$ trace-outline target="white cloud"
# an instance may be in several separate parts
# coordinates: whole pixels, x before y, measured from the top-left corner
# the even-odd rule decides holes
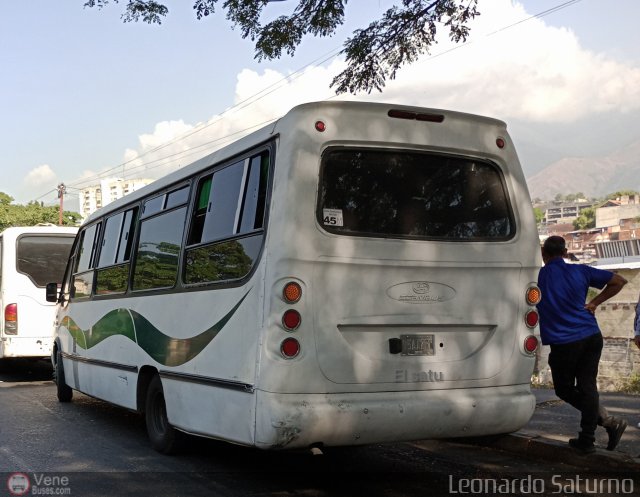
[[[520,21],[531,17],[520,4],[505,0],[494,0],[481,4],[482,14],[472,26],[472,36],[466,45],[456,47],[447,42],[436,46],[431,57],[425,56],[418,62],[401,70],[396,81],[389,82],[384,96],[394,101],[410,100],[417,105],[444,107],[509,119],[556,122],[570,122],[594,113],[609,111],[625,112],[640,108],[640,68],[627,66],[596,53],[583,49],[574,33],[567,29],[548,26],[543,18]]]
[[[125,151],[125,176],[156,178],[189,163],[252,130],[257,126],[280,116],[299,103],[333,98],[382,101],[471,112],[504,119],[553,124],[573,122],[597,113],[635,111],[640,109],[640,68],[625,65],[604,55],[585,50],[572,30],[548,26],[543,18],[533,18],[519,3],[508,0],[481,0],[481,14],[472,25],[472,35],[465,45],[456,45],[449,41],[445,32],[431,54],[400,70],[396,80],[388,81],[383,93],[335,96],[329,86],[331,81],[345,66],[344,60],[336,59],[327,66],[307,68],[301,72],[283,74],[267,68],[260,73],[245,68],[237,77],[234,106],[204,123],[192,125],[179,121],[158,122],[153,132],[140,135],[138,149]]]
[[[48,164],[43,164],[31,170],[25,177],[23,181],[24,185],[30,189],[40,189],[41,187],[56,186],[57,178],[56,174]]]

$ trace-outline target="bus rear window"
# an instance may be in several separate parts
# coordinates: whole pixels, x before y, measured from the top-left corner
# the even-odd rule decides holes
[[[498,168],[490,162],[464,157],[404,151],[332,149],[326,152],[322,159],[319,202],[317,214],[319,222],[327,231],[343,235],[472,241],[509,239],[514,235],[515,225],[502,175]]]
[[[49,235],[45,236],[31,235],[24,235],[17,240],[17,271],[26,274],[39,287],[45,287],[48,282],[62,282],[70,251],[74,240],[74,236],[61,236]]]

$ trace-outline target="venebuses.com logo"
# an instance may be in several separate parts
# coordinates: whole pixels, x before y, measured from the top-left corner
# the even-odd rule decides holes
[[[30,481],[28,475],[21,473],[13,473],[8,477],[7,482],[7,486],[9,491],[11,495],[18,496],[22,496],[28,494],[31,486]]]
[[[7,479],[7,487],[11,496],[40,495],[62,495],[64,496],[71,495],[69,476],[47,475],[40,473],[35,473],[30,476],[21,472],[14,472],[9,475]]]

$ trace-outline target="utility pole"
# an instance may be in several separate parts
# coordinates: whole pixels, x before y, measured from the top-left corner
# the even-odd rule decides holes
[[[66,192],[66,187],[64,183],[60,183],[57,187],[58,192],[59,204],[59,225],[62,226],[63,222],[63,199],[64,195]]]

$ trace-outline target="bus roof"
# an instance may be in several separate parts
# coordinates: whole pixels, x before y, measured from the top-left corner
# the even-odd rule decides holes
[[[306,114],[311,119],[321,118],[323,114],[348,113],[350,117],[354,114],[360,114],[359,122],[365,122],[367,113],[372,117],[387,116],[387,112],[392,109],[410,113],[431,114],[438,114],[446,117],[447,122],[457,122],[474,123],[506,129],[506,122],[494,118],[455,111],[394,104],[350,101],[321,101],[307,103],[296,106],[289,110],[284,116],[244,137],[209,154],[157,180],[152,183],[110,203],[92,214],[85,220],[84,224],[88,224],[106,212],[116,211],[127,205],[146,197],[156,191],[160,191],[198,172],[207,168],[216,163],[230,159],[250,148],[266,142],[281,133],[289,131]]]

